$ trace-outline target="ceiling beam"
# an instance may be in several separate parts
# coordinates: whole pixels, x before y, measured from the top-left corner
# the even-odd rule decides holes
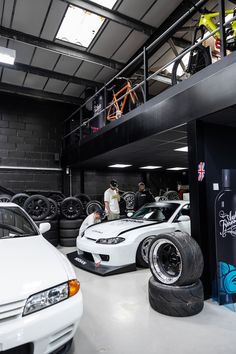
[[[76,77],[77,76],[72,76],[54,71],[49,70],[33,66],[15,62],[14,65],[7,64],[3,63],[0,63],[0,67],[16,70],[41,76],[48,78],[52,78],[54,79],[72,83],[79,85],[82,85],[88,87],[101,87],[104,85],[103,84],[93,81]]]
[[[60,0],[74,6],[78,7],[96,14],[103,17],[107,19],[123,25],[135,30],[139,32],[145,33],[148,36],[150,36],[155,32],[156,28],[126,15],[119,12],[113,9],[110,9],[99,4],[93,2],[89,0]]]
[[[84,102],[80,99],[72,96],[63,95],[61,94],[57,94],[40,90],[33,89],[25,87],[22,87],[10,84],[0,82],[0,91],[8,92],[21,95],[29,96],[46,100],[55,101],[72,104],[76,105],[80,105]]]
[[[143,47],[148,47],[155,41],[155,43],[148,52],[148,56],[149,58],[157,52],[178,30],[180,28],[187,22],[196,14],[198,10],[196,6],[194,8],[192,4],[185,0],[183,0],[181,3],[159,27],[156,31],[136,53],[132,57],[129,61],[130,62],[134,61],[135,58],[143,52]],[[128,77],[133,75],[143,64],[143,58],[141,55],[140,58],[133,63],[123,74],[123,75]],[[209,0],[201,0],[201,7],[205,5]],[[177,26],[174,24],[186,14],[186,16],[179,22]],[[194,0],[196,4],[199,1]]]
[[[0,36],[6,38],[14,40],[28,44],[36,47],[45,49],[56,53],[62,55],[74,58],[75,59],[81,60],[110,68],[116,70],[120,70],[124,65],[120,63],[111,59],[106,58],[95,54],[89,53],[83,50],[59,43],[50,41],[45,39],[39,38],[35,36],[18,31],[8,28],[0,26]]]

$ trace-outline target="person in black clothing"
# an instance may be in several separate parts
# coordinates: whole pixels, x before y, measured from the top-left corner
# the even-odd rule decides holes
[[[141,181],[138,185],[138,190],[135,195],[134,206],[134,211],[136,211],[144,205],[148,203],[155,202],[155,199],[149,189],[146,189],[145,184],[142,182]]]

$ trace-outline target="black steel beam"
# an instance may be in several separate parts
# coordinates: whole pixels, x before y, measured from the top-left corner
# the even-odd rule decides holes
[[[99,4],[93,2],[89,0],[60,0],[62,1],[75,6],[91,12],[103,17],[107,19],[118,23],[133,29],[140,32],[144,33],[149,36],[150,36],[155,32],[156,28],[147,24],[130,17],[115,10],[111,9],[109,9]]]
[[[191,9],[194,8],[192,4],[185,0],[183,0],[181,3],[167,19],[163,23],[138,51],[133,55],[129,62],[132,62],[142,51],[144,46],[147,48],[155,41],[161,36],[162,36],[161,40],[157,41],[157,43],[149,50],[148,54],[149,58],[156,53],[156,51],[162,47],[178,30],[180,28],[188,21],[192,18],[197,11],[197,8],[195,8],[181,21],[179,23],[177,27],[173,26],[179,19]],[[143,65],[143,61],[141,56],[138,60],[125,71],[124,76],[131,76]],[[203,0],[201,6],[201,7],[205,5],[209,0]],[[171,27],[171,26],[175,27],[172,30],[168,31]],[[167,31],[169,32],[164,37],[163,35]]]
[[[41,76],[55,79],[80,85],[91,87],[102,87],[102,84],[95,81],[88,80],[65,74],[45,69],[33,66],[15,62],[14,65],[4,64],[6,63],[0,63],[0,67],[16,70]]]
[[[18,86],[1,82],[0,85],[0,91],[8,92],[16,94],[24,95],[42,99],[55,101],[67,103],[76,105],[80,105],[84,102],[81,99],[71,96],[64,95],[52,93],[40,90],[23,87]]]
[[[172,36],[172,40],[175,46],[179,47],[184,49],[190,46],[191,46],[191,42],[183,38],[173,37]]]
[[[111,59],[106,58],[95,54],[89,53],[84,50],[79,49],[70,47],[70,46],[40,38],[32,35],[1,26],[0,27],[0,36],[6,38],[14,40],[38,47],[66,56],[85,61],[117,70],[120,70],[124,65],[120,63]]]

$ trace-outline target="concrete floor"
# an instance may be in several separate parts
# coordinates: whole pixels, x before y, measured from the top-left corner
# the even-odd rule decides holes
[[[187,318],[173,318],[159,314],[150,308],[148,300],[148,280],[150,276],[150,270],[140,270],[129,273],[107,277],[102,277],[74,268],[81,285],[84,301],[84,314],[74,341],[73,347],[70,354],[95,354],[99,353],[112,354],[211,354],[236,354],[236,313],[209,301],[205,303],[204,309],[199,315]],[[73,252],[73,248],[61,248],[62,253]]]

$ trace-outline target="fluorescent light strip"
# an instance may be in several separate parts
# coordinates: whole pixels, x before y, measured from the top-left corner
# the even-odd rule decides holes
[[[116,164],[108,166],[110,168],[125,168],[130,167],[133,165],[121,164]]]
[[[20,166],[0,166],[0,169],[4,169],[21,170],[32,170],[49,171],[62,171],[62,168],[52,168],[44,167],[46,168],[42,167],[30,167],[26,166],[28,167]]]
[[[162,168],[162,166],[142,166],[144,167],[140,167],[140,169],[150,169],[148,170],[158,169]]]
[[[184,147],[182,147],[180,148],[174,149],[174,151],[183,152],[188,152],[188,146]]]
[[[174,167],[172,168],[167,168],[167,170],[172,171],[176,171],[185,170],[189,168],[179,167]]]

